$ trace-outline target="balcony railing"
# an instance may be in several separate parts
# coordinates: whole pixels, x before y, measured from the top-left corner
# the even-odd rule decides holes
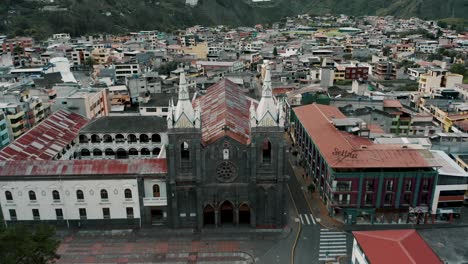
[[[143,205],[146,206],[167,206],[167,197],[144,197],[143,200]]]

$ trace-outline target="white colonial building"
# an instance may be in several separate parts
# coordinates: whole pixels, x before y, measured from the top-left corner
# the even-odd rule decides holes
[[[5,223],[31,221],[45,221],[68,227],[95,226],[105,226],[116,225],[134,227],[164,223],[166,216],[167,198],[165,181],[167,168],[166,159],[144,159],[140,160],[106,160],[30,161],[7,161],[0,162],[0,204]]]

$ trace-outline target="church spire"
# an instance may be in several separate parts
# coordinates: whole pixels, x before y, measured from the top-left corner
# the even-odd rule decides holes
[[[257,108],[257,114],[258,126],[278,126],[278,109],[275,100],[272,95],[271,72],[268,62],[265,66],[265,77],[263,82],[262,95],[261,99]]]
[[[189,94],[188,84],[184,72],[181,72],[180,77],[178,95],[178,100],[176,108],[175,106],[174,120],[173,118],[175,128],[181,128],[194,127],[195,115],[194,109],[191,102]]]

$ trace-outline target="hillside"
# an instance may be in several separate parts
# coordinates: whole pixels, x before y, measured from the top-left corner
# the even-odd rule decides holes
[[[0,4],[0,33],[7,33],[13,35],[32,35],[38,38],[43,38],[54,32],[69,32],[73,35],[106,32],[121,32],[152,29],[171,30],[196,24],[209,25],[219,24],[236,25],[249,25],[277,21],[284,16],[307,13],[316,15],[329,13],[333,14],[366,15],[392,15],[404,17],[417,16],[422,18],[433,19],[456,17],[468,19],[468,0],[397,0],[393,1],[383,0],[273,0],[269,3],[253,4],[248,0],[199,0],[196,7],[185,6],[185,0],[54,0],[55,8],[66,8],[66,11],[43,11],[45,1],[37,0],[3,0]]]

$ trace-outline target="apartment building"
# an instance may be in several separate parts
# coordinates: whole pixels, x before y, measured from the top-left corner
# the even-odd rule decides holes
[[[77,113],[91,120],[100,117],[109,115],[110,107],[109,98],[107,89],[94,89],[90,88],[88,89],[75,89],[70,93],[65,95],[61,95],[56,98],[53,106],[54,110],[60,109],[64,109],[72,112]]]
[[[443,89],[455,89],[457,85],[461,85],[463,82],[463,75],[450,73],[449,71],[443,69],[437,68],[432,68],[426,73],[420,75],[419,81],[419,92],[429,95],[440,95]]]
[[[10,143],[10,138],[7,119],[5,114],[4,112],[0,110],[0,149],[1,149]]]
[[[304,162],[308,177],[312,177],[315,188],[319,193],[322,200],[327,207],[331,215],[342,215],[345,223],[351,224],[355,222],[357,217],[367,217],[370,222],[375,221],[376,214],[395,213],[408,213],[411,207],[421,208],[421,212],[428,214],[433,195],[437,177],[437,172],[420,151],[399,146],[378,145],[361,136],[362,128],[346,121],[347,119],[336,107],[313,104],[299,107],[293,109],[293,119],[292,134],[299,151],[299,160]],[[352,124],[350,127],[342,124]]]

